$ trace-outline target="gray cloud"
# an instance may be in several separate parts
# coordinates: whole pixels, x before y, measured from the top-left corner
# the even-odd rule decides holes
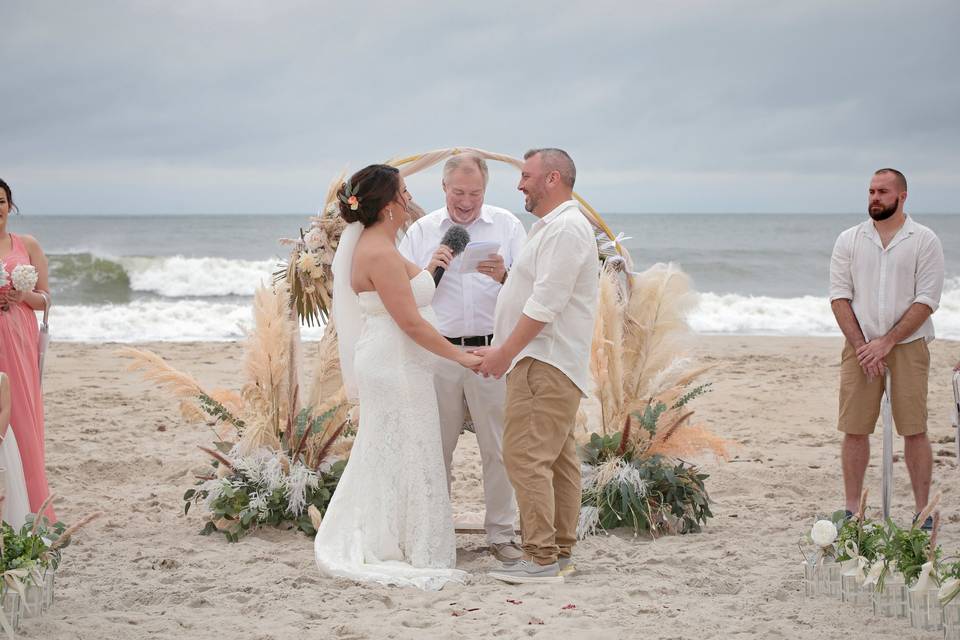
[[[357,2],[54,2],[10,0],[4,3],[2,142],[0,175],[12,183],[24,210],[47,213],[306,212],[315,209],[333,172],[398,155],[461,144],[519,155],[531,145],[567,147],[580,167],[579,191],[603,211],[860,211],[870,171],[883,165],[898,166],[911,178],[911,204],[916,211],[960,211],[960,79],[956,70],[960,5],[951,0],[912,3],[867,1],[786,3],[752,2],[525,3]],[[517,207],[513,173],[497,171],[487,199]],[[410,180],[424,205],[439,204],[436,173]]]

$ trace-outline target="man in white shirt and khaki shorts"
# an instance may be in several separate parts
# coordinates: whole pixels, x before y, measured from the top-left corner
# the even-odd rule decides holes
[[[895,169],[885,168],[874,173],[869,188],[868,211],[870,219],[841,233],[834,246],[830,269],[830,297],[833,313],[846,339],[842,357],[838,428],[844,435],[841,453],[847,516],[857,511],[869,455],[869,436],[873,433],[879,414],[886,370],[891,376],[891,407],[897,431],[904,439],[905,459],[911,481],[917,514],[927,505],[932,473],[932,451],[927,435],[927,385],[930,359],[927,344],[935,338],[931,315],[938,309],[944,281],[944,261],[942,247],[935,233],[903,213],[908,188],[904,175]],[[922,526],[931,526],[929,519]]]
[[[577,456],[574,432],[577,410],[589,387],[589,357],[597,300],[599,261],[593,228],[582,213],[572,194],[576,169],[568,154],[560,149],[537,149],[527,152],[518,188],[525,194],[525,208],[539,219],[532,227],[497,301],[493,348],[479,351],[485,358],[478,371],[485,376],[507,376],[507,402],[504,438],[504,461],[516,494],[520,513],[524,559],[491,572],[490,576],[509,583],[559,583],[574,570],[571,561],[581,501],[580,461]]]
[[[451,342],[467,350],[491,345],[494,331],[494,308],[509,267],[519,254],[525,235],[522,223],[508,210],[483,204],[489,170],[481,157],[471,154],[460,154],[449,158],[443,169],[443,188],[447,205],[417,220],[407,231],[399,247],[403,255],[432,273],[440,265],[446,270],[437,288],[432,304],[438,320],[437,329]],[[443,451],[449,483],[453,456],[464,422],[464,400],[469,409],[481,456],[485,504],[484,526],[491,552],[499,561],[512,562],[521,559],[522,553],[514,538],[517,509],[513,490],[503,463],[502,448],[506,386],[504,381],[480,376],[454,363],[440,360],[434,377],[441,422]],[[498,253],[481,262],[476,271],[460,274],[460,259],[455,260],[449,247],[440,244],[445,233],[453,224],[467,228],[471,241],[498,242]]]

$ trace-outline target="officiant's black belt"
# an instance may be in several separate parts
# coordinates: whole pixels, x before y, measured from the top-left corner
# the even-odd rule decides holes
[[[461,337],[451,338],[453,337],[445,337],[448,341],[456,345],[464,346],[477,347],[489,346],[492,344],[493,334],[488,335]]]

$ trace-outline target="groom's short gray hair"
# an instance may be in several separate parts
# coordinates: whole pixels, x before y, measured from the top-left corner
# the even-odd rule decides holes
[[[443,172],[443,182],[445,185],[449,175],[461,167],[469,169],[474,168],[479,171],[482,177],[484,189],[487,186],[489,173],[486,161],[479,155],[472,153],[460,153],[449,158],[444,165]],[[471,163],[474,167],[469,167]]]
[[[576,170],[574,162],[568,153],[562,149],[554,148],[540,148],[527,151],[524,155],[525,160],[535,155],[539,154],[544,165],[548,171],[558,171],[562,182],[568,187],[573,188],[576,177]]]

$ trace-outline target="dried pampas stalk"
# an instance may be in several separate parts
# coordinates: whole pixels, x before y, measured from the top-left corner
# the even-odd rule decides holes
[[[41,519],[48,506],[55,500],[55,494],[50,493],[40,506],[35,515],[36,515],[31,529],[31,533],[36,533]]]
[[[314,379],[309,395],[308,406],[317,407],[338,391],[342,386],[336,327],[331,317],[325,329],[323,336],[320,341],[317,350]]]
[[[933,513],[933,520],[929,548],[928,558],[931,563],[936,563],[936,551],[937,545],[936,545],[940,524],[940,512],[938,510]]]
[[[98,511],[87,515],[79,521],[65,530],[56,541],[54,541],[49,550],[54,551],[64,546],[76,532],[97,518],[103,515],[103,512]]]
[[[147,350],[142,350],[129,347],[124,347],[114,351],[117,355],[133,360],[126,368],[130,371],[139,371],[144,379],[156,383],[165,388],[178,398],[195,398],[205,393],[197,381],[190,375],[179,371],[170,366],[157,354]]]
[[[279,435],[286,427],[288,416],[294,408],[290,406],[290,380],[288,369],[291,365],[291,346],[295,327],[288,305],[289,289],[287,284],[282,281],[277,283],[275,288],[259,287],[255,294],[253,309],[255,328],[248,338],[244,361],[244,368],[250,381],[244,386],[243,397],[249,409],[255,416],[252,422],[256,425],[247,432],[254,431],[258,426],[265,432],[250,437],[251,441],[279,442]]]
[[[624,345],[624,397],[629,398],[650,397],[650,383],[657,373],[667,368],[679,352],[684,353],[689,333],[686,315],[696,302],[695,296],[691,293],[688,276],[672,264],[657,264],[642,273],[633,275],[633,292],[625,308]]]
[[[914,522],[914,527],[920,527],[940,503],[942,495],[939,491],[922,511]]]
[[[864,488],[862,492],[861,497],[859,504],[857,516],[857,520],[862,523],[864,519],[864,516],[866,508],[868,495],[869,491],[868,488]]]
[[[605,269],[600,275],[598,305],[591,348],[591,369],[597,389],[601,407],[602,433],[617,430],[622,418],[623,400],[623,313],[617,276],[614,272]]]

